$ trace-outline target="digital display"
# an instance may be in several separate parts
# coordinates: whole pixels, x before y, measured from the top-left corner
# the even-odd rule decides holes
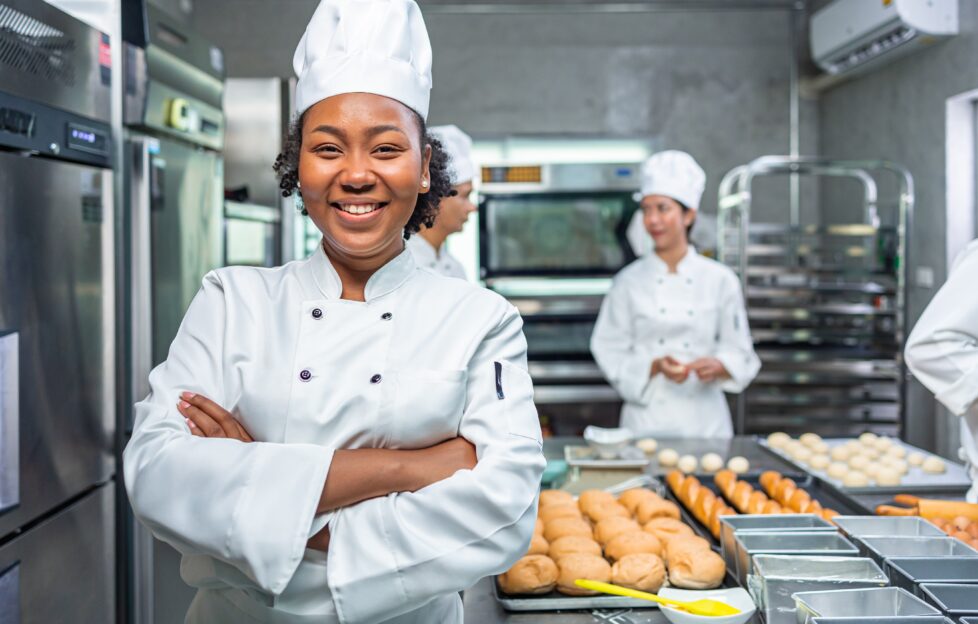
[[[107,134],[87,127],[72,123],[67,124],[67,145],[71,148],[87,152],[103,155],[108,153],[108,138]]]
[[[72,138],[82,141],[89,144],[95,144],[97,139],[96,133],[81,130],[76,128],[71,130],[71,134]]]

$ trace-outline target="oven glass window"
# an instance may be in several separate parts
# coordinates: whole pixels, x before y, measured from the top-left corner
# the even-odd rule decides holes
[[[270,267],[277,265],[276,240],[278,228],[276,223],[227,218],[226,223],[226,265],[244,265],[264,267]]]

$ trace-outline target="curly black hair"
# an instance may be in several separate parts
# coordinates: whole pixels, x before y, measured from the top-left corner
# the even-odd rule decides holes
[[[428,133],[424,119],[413,110],[422,140],[431,146],[432,152],[429,164],[430,184],[428,193],[418,195],[414,210],[405,227],[404,237],[408,238],[413,234],[419,232],[422,227],[430,227],[435,223],[441,199],[457,194],[452,185],[449,170],[449,156],[438,139]],[[303,114],[291,121],[282,152],[277,156],[273,168],[276,174],[283,197],[289,197],[298,190],[298,172],[302,141]],[[307,212],[303,207],[302,214],[307,216]]]

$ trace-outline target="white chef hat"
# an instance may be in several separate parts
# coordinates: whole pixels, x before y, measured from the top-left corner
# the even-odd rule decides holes
[[[692,209],[698,209],[705,187],[706,174],[690,154],[680,151],[670,150],[657,153],[648,158],[641,167],[641,189],[635,196],[636,202],[649,195],[663,195],[673,199]]]
[[[426,118],[429,106],[432,56],[429,39],[419,7],[414,0],[322,0],[312,17],[295,51],[292,63],[298,79],[296,87],[296,111],[300,114],[317,102],[334,95],[359,92],[377,94],[397,100]]]
[[[428,131],[441,142],[450,159],[449,167],[452,185],[456,185],[473,180],[477,171],[472,158],[472,138],[455,125],[432,126]]]

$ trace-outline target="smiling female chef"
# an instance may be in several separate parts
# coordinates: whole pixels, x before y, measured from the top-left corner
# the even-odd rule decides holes
[[[477,170],[472,159],[472,139],[455,125],[430,127],[429,133],[439,141],[449,157],[448,165],[453,194],[441,200],[436,220],[431,227],[423,228],[419,233],[408,240],[407,247],[413,253],[418,264],[430,268],[441,275],[465,279],[466,275],[462,264],[445,249],[445,241],[450,235],[461,232],[470,214],[478,210],[470,199],[473,188],[473,181]]]
[[[485,576],[504,571],[525,552],[534,527],[538,489],[544,462],[520,319],[514,307],[489,291],[419,269],[402,238],[432,219],[438,198],[450,192],[444,153],[424,134],[430,87],[430,46],[420,11],[413,0],[322,0],[294,54],[298,123],[276,166],[285,193],[298,189],[306,211],[323,234],[322,245],[310,258],[273,269],[229,267],[207,274],[164,361],[150,376],[152,393],[136,407],[136,426],[124,456],[125,481],[136,517],[183,554],[181,577],[199,590],[186,618],[190,623],[292,622],[462,623],[460,591]]]
[[[624,400],[620,425],[642,434],[669,437],[732,437],[732,425],[724,392],[740,392],[755,378],[760,366],[751,341],[739,279],[728,267],[698,254],[688,239],[705,186],[705,173],[688,153],[666,150],[650,157],[642,166],[641,206],[645,228],[655,241],[654,252],[619,271],[602,305],[591,339],[591,351],[605,375]]]

